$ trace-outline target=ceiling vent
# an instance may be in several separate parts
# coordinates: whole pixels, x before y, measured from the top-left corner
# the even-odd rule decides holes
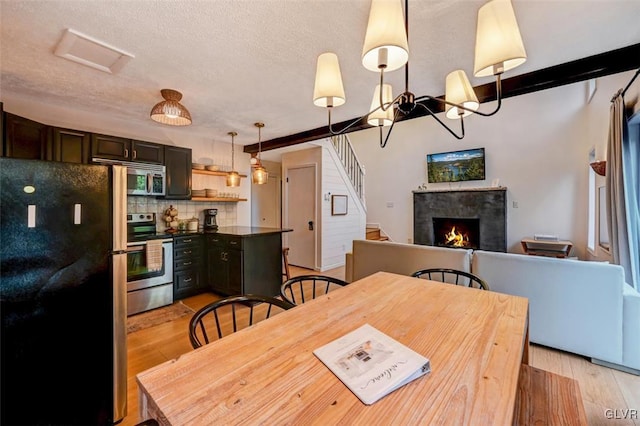
[[[121,50],[74,30],[69,28],[65,32],[54,53],[56,55],[67,59],[99,70],[105,72],[113,74],[117,73],[131,59],[135,56],[122,50]]]

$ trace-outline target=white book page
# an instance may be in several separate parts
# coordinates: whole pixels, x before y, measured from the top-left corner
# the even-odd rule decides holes
[[[401,386],[431,371],[429,359],[419,354],[366,323],[359,328],[315,350],[314,354],[365,404],[369,405]]]

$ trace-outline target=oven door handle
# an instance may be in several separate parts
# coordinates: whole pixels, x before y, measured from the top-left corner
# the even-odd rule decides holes
[[[136,245],[138,246],[133,246],[127,247],[126,252],[128,253],[132,253],[144,251],[146,247],[146,245]]]
[[[146,178],[147,194],[151,194],[152,193],[153,185],[153,174],[151,173],[147,173]]]

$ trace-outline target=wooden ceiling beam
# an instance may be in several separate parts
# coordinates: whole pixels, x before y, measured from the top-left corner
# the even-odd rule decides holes
[[[640,44],[635,44],[626,47],[524,74],[502,80],[502,88],[503,98],[518,96],[560,86],[640,68]],[[327,125],[287,136],[276,138],[262,142],[262,151],[266,151],[290,146],[302,143],[323,139],[331,136]],[[480,103],[488,102],[496,100],[495,82],[474,87]],[[412,113],[406,116],[401,116],[398,121],[402,121],[422,117],[429,114],[422,108],[416,108]],[[373,127],[366,123],[366,118],[350,128],[347,133]],[[433,112],[443,112],[442,104],[432,101],[426,104]],[[247,153],[258,153],[258,143],[254,144],[245,145],[243,151]],[[340,129],[352,122],[356,118],[334,124],[334,128]],[[444,94],[439,97],[444,99]]]

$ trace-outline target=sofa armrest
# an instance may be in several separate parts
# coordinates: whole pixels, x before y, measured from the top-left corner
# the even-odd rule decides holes
[[[350,284],[353,280],[353,255],[350,251],[345,254],[345,281]]]
[[[640,294],[629,285],[625,283],[623,294],[623,365],[640,371]]]

